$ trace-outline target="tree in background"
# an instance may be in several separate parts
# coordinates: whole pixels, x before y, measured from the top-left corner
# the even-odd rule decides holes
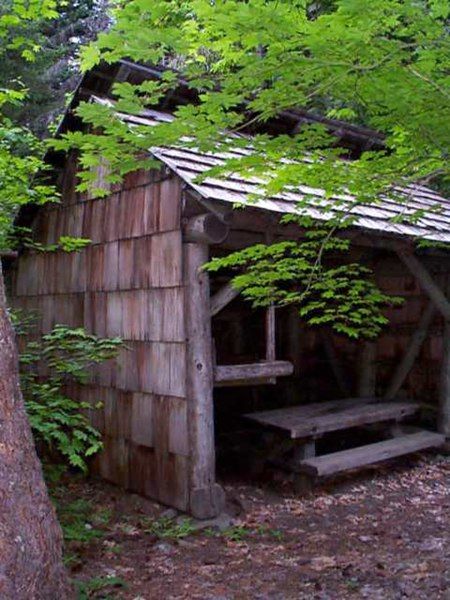
[[[107,9],[108,0],[76,0],[58,3],[56,17],[49,21],[44,14],[40,15],[33,21],[28,19],[16,24],[9,45],[5,39],[2,55],[2,68],[0,74],[0,87],[13,87],[18,90],[26,90],[27,94],[26,101],[14,106],[5,107],[6,113],[18,124],[28,127],[41,138],[48,133],[48,127],[63,111],[67,95],[73,92],[77,85],[80,75],[79,64],[77,59],[79,48],[93,40],[99,32],[107,28],[110,22]],[[0,8],[0,18],[10,15],[11,8],[18,3],[11,0],[6,0]]]
[[[322,189],[329,201],[315,207],[319,211],[333,211],[333,218],[318,227],[308,216],[308,196],[298,205],[301,216],[288,218],[309,231],[306,241],[295,246],[275,244],[265,249],[254,248],[214,262],[211,268],[235,267],[245,271],[235,282],[256,305],[296,303],[309,323],[328,324],[349,336],[376,336],[385,321],[380,310],[388,300],[372,284],[358,265],[346,265],[339,272],[328,266],[326,257],[337,250],[346,253],[349,243],[335,237],[341,229],[353,224],[352,207],[380,202],[380,195],[387,192],[399,202],[408,203],[408,197],[396,194],[396,186],[448,177],[449,89],[448,85],[449,47],[447,20],[450,10],[447,0],[420,0],[411,3],[400,0],[344,0],[309,2],[302,0],[185,0],[134,0],[118,3],[112,29],[101,36],[83,52],[83,69],[88,69],[102,61],[113,63],[121,59],[166,66],[160,79],[136,85],[127,82],[114,84],[115,106],[83,103],[77,111],[96,133],[72,132],[55,142],[57,149],[80,148],[85,169],[81,190],[92,184],[93,167],[108,161],[113,181],[139,166],[156,164],[141,158],[149,148],[160,145],[191,145],[210,152],[249,146],[248,138],[231,134],[252,133],[251,153],[209,171],[210,176],[230,171],[264,178],[265,193],[272,195],[299,184]],[[300,107],[331,118],[366,125],[384,134],[383,149],[362,148],[359,156],[350,161],[331,134],[319,122],[303,124],[294,134],[273,137],[264,133],[265,124],[288,110]],[[160,99],[178,85],[180,76],[195,93],[199,101],[175,109],[176,120],[153,127],[127,126],[116,112],[138,114],[144,107],[157,106]],[[413,221],[420,218],[420,211],[409,210],[403,219]]]

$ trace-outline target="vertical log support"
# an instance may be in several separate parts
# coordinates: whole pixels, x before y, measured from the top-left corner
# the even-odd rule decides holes
[[[358,396],[364,398],[374,397],[376,388],[376,342],[365,341],[361,352],[360,369],[358,387]]]
[[[446,443],[445,448],[450,451],[450,319],[446,318],[443,331],[443,351],[441,371],[440,391],[438,415],[437,423],[438,431],[446,436]],[[450,278],[446,277],[446,293],[447,298],[450,291]]]
[[[301,351],[300,328],[301,327],[298,310],[295,306],[291,306],[288,315],[288,341],[290,360],[294,366],[294,376],[298,376],[300,371],[301,357]]]
[[[291,464],[294,468],[294,473],[293,484],[295,492],[299,494],[307,494],[313,491],[314,485],[314,478],[304,473],[296,471],[295,467],[304,460],[316,456],[316,443],[314,439],[306,441],[295,448]]]
[[[276,326],[275,307],[271,305],[266,309],[265,323],[266,361],[274,361],[276,356]],[[273,242],[273,224],[271,220],[265,235],[265,239],[267,246]],[[270,383],[276,383],[276,379],[272,379]]]
[[[187,393],[190,447],[190,512],[197,518],[212,518],[220,513],[224,505],[224,493],[221,487],[215,483],[215,453],[214,430],[212,343],[210,307],[209,276],[201,267],[209,260],[209,251],[207,243],[184,243],[185,312],[187,337]]]
[[[427,269],[415,255],[408,251],[401,248],[395,248],[399,257],[415,277],[421,287],[427,294],[437,309],[445,319],[445,324],[443,334],[443,355],[442,359],[440,392],[438,418],[437,426],[439,431],[445,434],[448,440],[450,440],[450,303],[446,295],[439,286]],[[449,286],[447,282],[447,294],[448,296]]]
[[[267,308],[266,315],[265,324],[266,346],[266,361],[274,361],[276,357],[276,338],[275,309],[272,305]]]
[[[265,316],[265,359],[270,362],[274,361],[276,356],[276,344],[275,313],[275,309],[273,305],[272,305],[267,308]],[[268,384],[275,385],[277,381],[275,377],[272,377],[267,379],[265,383]]]
[[[443,354],[441,372],[440,399],[438,417],[438,430],[446,436],[448,446],[450,446],[450,321],[446,321],[445,324],[443,334]]]

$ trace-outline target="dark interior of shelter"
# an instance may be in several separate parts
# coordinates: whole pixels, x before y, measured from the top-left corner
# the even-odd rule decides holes
[[[266,426],[249,418],[250,414],[296,406],[360,397],[360,372],[365,339],[352,340],[343,335],[338,335],[328,327],[313,327],[302,321],[295,306],[275,309],[276,359],[293,363],[293,374],[265,381],[216,386],[214,392],[216,455],[218,475],[222,478],[252,479],[271,483],[282,470],[283,464],[288,464],[300,440],[290,439],[288,432],[276,427]],[[238,296],[212,319],[212,330],[214,345],[214,358],[217,365],[249,364],[264,360],[266,349],[265,308],[253,309],[250,301]],[[402,419],[402,426],[435,429],[437,384],[434,376],[436,366],[430,368],[430,348],[426,343],[404,387],[398,392],[397,399],[423,402],[421,411]],[[381,400],[387,384],[403,352],[411,310],[411,299],[400,307],[391,309],[389,314],[394,322],[386,326],[380,338],[374,360],[376,373],[373,390],[374,396]],[[315,453],[322,455],[358,447],[389,439],[391,430],[383,423],[372,423],[319,435],[315,438]],[[432,330],[439,338],[442,324],[437,316]],[[422,386],[414,389],[417,376],[422,377]],[[427,390],[428,403],[423,400]]]

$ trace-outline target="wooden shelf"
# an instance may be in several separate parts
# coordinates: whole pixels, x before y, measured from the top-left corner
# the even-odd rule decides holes
[[[293,372],[293,364],[287,361],[260,361],[262,362],[248,364],[226,365],[216,366],[214,370],[214,381],[215,385],[249,385],[257,383],[265,383],[269,379],[278,377],[291,375]]]

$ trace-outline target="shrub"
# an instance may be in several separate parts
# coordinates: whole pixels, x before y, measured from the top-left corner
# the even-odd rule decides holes
[[[100,402],[93,407],[88,403],[75,400],[65,393],[64,388],[71,382],[86,382],[89,368],[93,365],[114,358],[123,341],[119,338],[105,339],[89,334],[82,328],[73,329],[62,325],[57,325],[48,333],[41,336],[39,340],[27,341],[32,325],[28,316],[25,320],[20,313],[16,312],[12,316],[18,336],[25,336],[22,352],[19,357],[22,390],[30,422],[38,447],[51,454],[57,453],[65,462],[84,471],[87,469],[86,459],[100,450],[102,446],[100,433],[90,425],[86,412],[90,409],[100,408]]]

